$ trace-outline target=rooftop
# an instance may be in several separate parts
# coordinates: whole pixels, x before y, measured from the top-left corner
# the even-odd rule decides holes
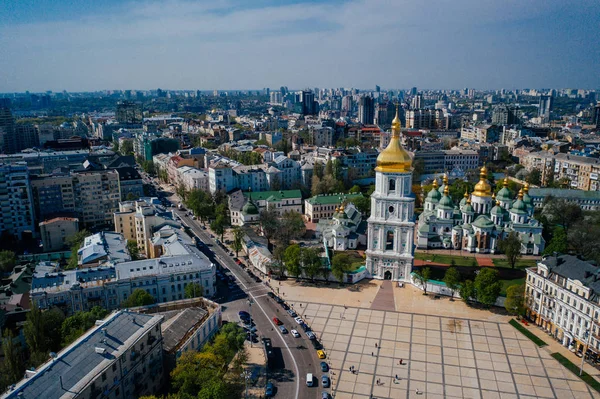
[[[311,197],[305,201],[310,202],[308,203],[315,205],[330,205],[337,204],[341,203],[344,199],[349,200],[363,196],[362,193],[352,193],[348,194],[342,193],[335,193],[333,194],[323,194]]]
[[[532,197],[538,197],[545,198],[549,196],[566,199],[579,199],[600,200],[600,191],[589,191],[568,189],[550,188],[529,188],[529,195]]]
[[[283,199],[294,199],[303,197],[300,190],[285,190],[283,191],[266,191],[247,193],[243,193],[244,197],[251,195],[253,201],[269,200],[274,201],[279,201]]]
[[[84,242],[77,254],[79,264],[83,265],[106,259],[106,261],[117,263],[130,261],[131,257],[126,245],[127,243],[122,234],[110,232],[100,232],[85,238]]]
[[[183,343],[185,343],[185,339],[189,332],[204,321],[209,312],[199,307],[193,307],[191,308],[187,308],[177,314],[166,321],[162,326],[163,344],[164,352],[171,353],[176,350]]]
[[[81,391],[125,352],[142,336],[161,322],[163,316],[155,316],[119,311],[108,316],[103,323],[93,328],[75,342],[57,354],[56,358],[40,366],[35,375],[20,381],[13,390],[1,397],[3,398],[35,399],[42,397],[49,399],[57,399],[69,394],[74,396]],[[95,348],[101,348],[104,353],[100,353]]]
[[[556,256],[549,256],[542,259],[540,263],[546,266],[550,272],[572,280],[580,281],[583,285],[590,288],[596,295],[600,295],[600,269],[599,267],[588,262],[580,259],[572,255],[558,255]]]

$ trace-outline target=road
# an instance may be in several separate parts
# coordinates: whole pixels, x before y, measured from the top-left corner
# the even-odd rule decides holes
[[[199,223],[186,215],[186,211],[173,210],[181,220],[205,245],[201,245],[200,249],[216,264],[228,270],[231,275],[235,276],[236,287],[230,288],[220,281],[218,285],[217,300],[223,307],[223,320],[238,322],[238,311],[243,310],[248,311],[255,322],[260,338],[266,337],[271,338],[275,354],[281,354],[278,368],[269,371],[268,377],[276,387],[276,397],[304,399],[321,398],[321,392],[331,390],[321,388],[321,375],[320,362],[313,347],[303,332],[281,306],[267,296],[270,289],[264,282],[258,283],[245,272],[224,249],[217,245],[210,233],[200,227]],[[288,331],[294,329],[300,330],[301,338],[295,338],[290,334],[281,334],[272,320],[275,316],[284,323]],[[315,386],[311,388],[306,386],[306,373],[313,373],[315,380]]]

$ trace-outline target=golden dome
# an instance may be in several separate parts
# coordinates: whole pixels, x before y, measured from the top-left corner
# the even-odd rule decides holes
[[[443,183],[444,185],[448,185],[448,180],[449,182],[447,174],[445,173],[443,177]]]
[[[523,189],[520,189],[518,193],[518,198],[519,200],[523,200],[523,198],[524,194]]]
[[[466,190],[463,196],[465,199],[469,198],[468,190]]]
[[[388,146],[381,152],[377,158],[375,171],[380,172],[399,173],[410,172],[411,170],[412,160],[409,154],[402,146],[400,142],[400,137],[401,123],[399,118],[398,103],[396,106],[396,115],[392,123],[392,135]]]
[[[525,183],[524,187],[522,189],[524,194],[527,194],[529,190],[529,183]]]
[[[492,195],[492,199],[495,200],[496,199],[496,195],[494,192]]]
[[[437,189],[439,187],[436,179],[434,179],[432,186],[432,188]]]
[[[492,191],[491,186],[487,179],[487,169],[484,165],[480,171],[480,180],[475,186],[473,193],[473,195],[480,197],[492,197]]]
[[[467,204],[471,204],[471,196],[469,196],[469,198],[467,200]]]
[[[508,179],[506,176],[503,182],[503,187],[507,188],[508,186]]]
[[[445,196],[449,196],[449,187],[447,184],[444,189],[444,194]]]

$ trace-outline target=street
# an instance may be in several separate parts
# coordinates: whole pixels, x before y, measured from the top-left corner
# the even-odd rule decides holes
[[[321,398],[321,387],[320,378],[322,374],[316,352],[302,330],[281,306],[266,295],[270,290],[264,282],[257,283],[238,265],[226,251],[219,246],[207,231],[202,229],[197,221],[186,215],[186,211],[173,210],[185,226],[189,227],[194,234],[205,244],[199,247],[211,261],[221,266],[235,277],[235,286],[230,287],[220,281],[218,282],[217,301],[223,308],[223,320],[234,322],[238,322],[238,312],[242,310],[249,312],[256,325],[259,341],[256,345],[262,345],[261,339],[266,337],[271,339],[276,357],[280,354],[280,358],[269,372],[268,378],[276,387],[276,397],[287,398]],[[288,330],[295,329],[299,330],[301,338],[294,338],[290,333],[282,335],[273,321],[274,316],[280,319]],[[306,387],[306,373],[313,373],[317,383],[312,387]]]

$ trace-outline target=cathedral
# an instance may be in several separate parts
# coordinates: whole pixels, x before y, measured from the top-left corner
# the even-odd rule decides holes
[[[410,274],[412,270],[414,249],[414,195],[411,191],[412,187],[412,160],[407,151],[402,148],[400,141],[401,124],[397,106],[395,118],[392,122],[392,134],[389,144],[377,157],[375,172],[375,190],[371,196],[371,215],[368,220],[367,237],[366,264],[367,273],[373,278],[380,279],[388,279],[396,281],[410,281]]]
[[[426,249],[439,248],[461,250],[479,253],[498,253],[498,242],[513,231],[519,234],[522,254],[538,255],[543,252],[545,244],[542,234],[542,224],[533,217],[534,208],[531,197],[528,195],[529,185],[525,184],[515,198],[508,188],[508,179],[504,180],[502,189],[495,196],[487,179],[487,169],[483,166],[480,171],[480,179],[471,195],[466,191],[463,198],[457,206],[450,197],[447,175],[443,180],[443,184],[440,188],[434,179],[433,188],[427,195],[424,205],[424,210],[418,218],[417,248]]]

